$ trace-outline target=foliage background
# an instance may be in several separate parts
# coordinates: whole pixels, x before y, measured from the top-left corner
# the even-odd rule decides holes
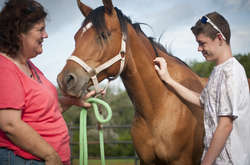
[[[210,74],[212,70],[215,65],[214,63],[210,62],[202,62],[193,61],[189,62],[189,65],[195,73],[196,72],[199,76],[204,77],[209,77]],[[246,72],[247,77],[250,78],[250,53],[246,54],[237,54],[233,56],[243,65],[243,66]]]

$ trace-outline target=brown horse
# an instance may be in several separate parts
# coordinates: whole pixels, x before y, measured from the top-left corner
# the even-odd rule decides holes
[[[82,26],[75,35],[75,49],[66,64],[62,71],[58,76],[58,83],[61,89],[65,94],[76,97],[81,97],[88,87],[94,84],[98,89],[98,82],[108,78],[112,79],[120,75],[130,98],[135,108],[135,114],[131,129],[134,146],[139,157],[141,165],[188,165],[199,164],[203,149],[202,141],[204,132],[203,123],[203,111],[197,107],[191,104],[186,102],[169,87],[160,80],[154,68],[153,60],[156,55],[164,57],[168,63],[169,71],[173,78],[187,87],[200,93],[204,86],[201,79],[194,73],[182,62],[176,58],[165,53],[158,48],[154,49],[148,38],[143,33],[138,33],[132,25],[130,20],[118,9],[113,7],[111,0],[103,0],[104,6],[93,10],[78,0],[78,6],[82,13],[86,18]]]

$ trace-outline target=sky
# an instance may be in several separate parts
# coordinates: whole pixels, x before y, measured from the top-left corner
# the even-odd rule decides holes
[[[211,12],[216,11],[223,15],[229,22],[231,30],[231,45],[233,54],[241,53],[242,54],[250,53],[250,0],[167,0],[113,0],[113,5],[119,8],[127,16],[131,19],[133,23],[139,22],[148,24],[152,27],[142,26],[142,28],[146,34],[160,40],[161,43],[171,51],[173,55],[181,59],[186,62],[195,61],[205,61],[201,54],[197,50],[198,46],[190,29],[201,16]],[[74,49],[74,35],[79,28],[84,18],[78,9],[76,0],[36,0],[43,5],[48,13],[48,17],[46,21],[46,28],[49,36],[43,44],[44,49],[43,53],[32,60],[35,64],[46,76],[53,84],[57,86],[56,77],[62,69],[66,62],[66,59],[70,56]],[[102,0],[81,0],[93,9],[102,5]],[[121,80],[115,80],[110,86],[115,86],[122,87]],[[5,0],[0,0],[0,9],[3,7]]]

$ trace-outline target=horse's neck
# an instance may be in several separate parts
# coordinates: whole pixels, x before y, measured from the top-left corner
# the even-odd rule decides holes
[[[132,31],[130,35],[127,47],[128,47],[129,51],[127,53],[127,62],[125,71],[121,75],[124,85],[126,88],[129,96],[135,106],[137,112],[145,116],[143,117],[149,118],[155,115],[151,113],[156,113],[159,108],[155,108],[160,104],[164,104],[163,100],[173,94],[172,90],[167,88],[165,84],[161,81],[156,72],[154,66],[153,60],[155,56],[155,53],[150,43],[147,39],[140,37]],[[181,83],[187,87],[197,92],[201,92],[202,88],[201,82],[199,77],[194,73],[186,66],[174,57],[168,56],[164,53],[158,50],[159,55],[165,57],[168,63],[168,70],[172,77],[177,81]]]
[[[161,81],[158,76],[154,68],[153,59],[151,53],[155,52],[149,52],[148,50],[138,37],[135,34],[129,41],[129,45],[128,60],[126,65],[126,69],[122,75],[122,79],[127,91],[129,96],[133,103],[136,109],[136,111],[143,115],[145,118],[149,118],[153,116],[155,105],[165,92],[167,92],[167,89]]]

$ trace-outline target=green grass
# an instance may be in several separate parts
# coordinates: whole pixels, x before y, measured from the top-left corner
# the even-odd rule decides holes
[[[135,161],[131,159],[129,160],[106,160],[106,165],[134,165],[135,163]],[[89,160],[88,163],[88,165],[101,165],[101,161],[99,160]],[[79,165],[79,161],[78,159],[74,159],[72,163],[72,165]],[[138,162],[139,164],[139,161]]]

